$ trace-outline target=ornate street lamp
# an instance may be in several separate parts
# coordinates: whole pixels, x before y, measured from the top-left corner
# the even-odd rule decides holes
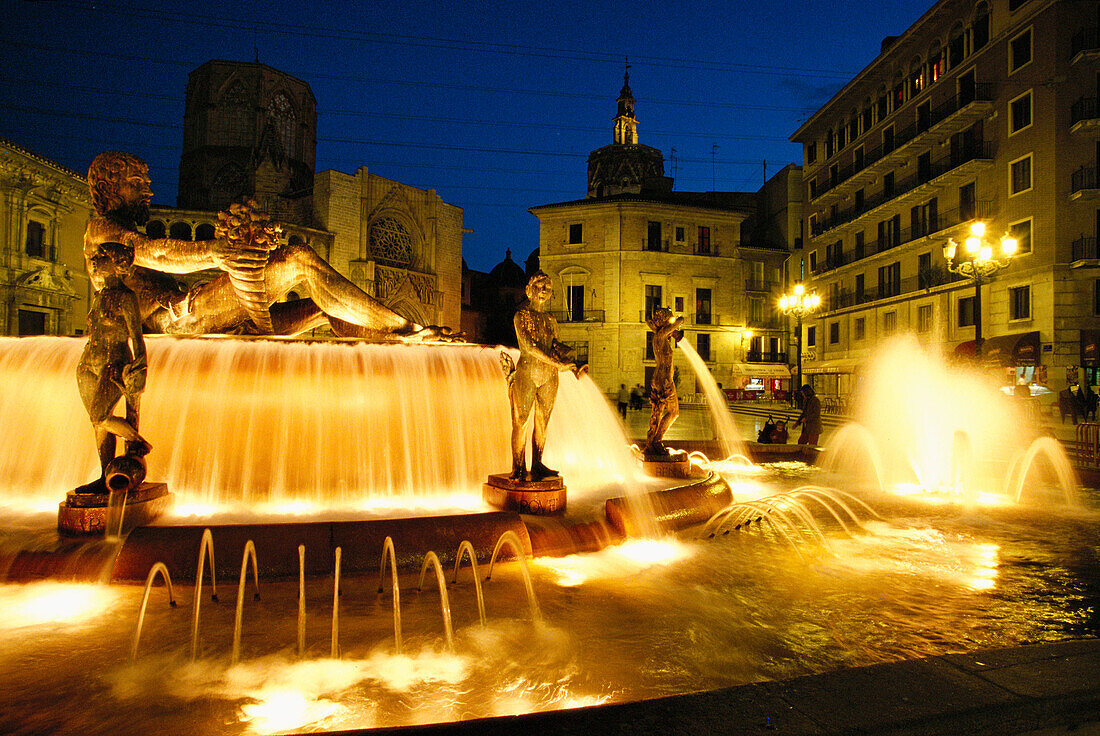
[[[974,282],[975,287],[974,308],[975,336],[975,357],[980,359],[983,340],[981,318],[981,285],[992,280],[992,275],[997,271],[1008,266],[1010,258],[1016,253],[1018,242],[1007,233],[996,243],[985,238],[986,226],[984,222],[978,221],[971,225],[970,234],[965,240],[963,246],[964,253],[959,253],[959,245],[953,239],[949,239],[943,250],[949,271],[960,275]]]
[[[802,388],[802,319],[817,310],[820,305],[820,297],[815,293],[806,293],[803,284],[794,284],[793,293],[789,295],[783,295],[780,299],[779,304],[780,310],[789,316],[793,315],[797,319],[796,332],[798,340],[797,355],[797,382],[791,393],[793,399],[794,391]]]

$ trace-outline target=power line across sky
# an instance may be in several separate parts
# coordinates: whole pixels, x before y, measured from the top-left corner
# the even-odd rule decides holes
[[[674,159],[679,188],[758,189],[765,174],[801,157],[787,136],[877,53],[880,37],[901,32],[925,10],[925,2],[902,0],[887,7],[845,0],[830,8],[804,0],[737,5],[706,0],[688,5],[562,0],[555,4],[518,0],[503,6],[483,2],[410,4],[329,2],[315,7],[287,0],[247,8],[226,3],[113,2],[0,0],[5,26],[0,32],[0,135],[79,172],[105,147],[132,151],[150,162],[158,204],[174,204],[181,147],[184,98],[188,73],[210,59],[262,62],[310,83],[318,103],[317,167],[352,171],[363,165],[376,173],[417,187],[435,189],[445,201],[464,208],[464,254],[472,267],[487,270],[509,249],[525,254],[537,246],[538,227],[528,207],[584,197],[586,156],[610,141],[616,99],[628,58],[642,142],[663,150],[669,174]],[[858,13],[865,20],[856,31],[843,17]]]

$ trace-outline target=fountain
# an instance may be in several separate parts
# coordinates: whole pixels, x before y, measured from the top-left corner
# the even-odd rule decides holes
[[[961,366],[948,366],[942,357],[921,349],[913,337],[902,335],[876,354],[858,395],[855,422],[840,429],[821,458],[821,467],[851,483],[854,475],[877,490],[949,500],[972,505],[976,503],[1026,503],[1026,493],[1039,493],[1044,484],[1054,485],[1053,493],[1062,504],[1079,505],[1076,479],[1064,448],[1053,438],[1042,435],[1029,412],[1022,410],[1017,399],[1005,396],[987,377]]]
[[[694,454],[685,480],[643,476],[610,407],[588,376],[563,374],[545,438],[545,461],[569,480],[568,512],[550,519],[491,509],[482,500],[484,478],[516,462],[508,391],[497,349],[465,345],[379,345],[355,341],[301,342],[268,337],[149,337],[145,343],[150,380],[141,397],[141,435],[152,447],[148,471],[171,489],[175,504],[152,524],[129,528],[124,510],[117,539],[59,537],[55,527],[58,500],[103,470],[72,380],[84,344],[69,338],[0,338],[0,494],[6,517],[1,533],[0,689],[14,705],[0,710],[0,731],[107,733],[270,733],[402,726],[599,705],[819,673],[847,667],[1100,632],[1092,611],[1094,570],[1080,563],[1080,548],[1100,545],[1095,516],[1058,468],[1058,445],[1004,428],[1012,407],[957,375],[931,387],[923,382],[943,369],[902,344],[879,362],[895,391],[871,384],[860,423],[838,433],[824,468],[755,467],[737,451],[738,437],[725,426],[726,459],[709,472]],[[969,502],[996,493],[1026,509],[1017,515],[945,504],[904,508],[900,519],[881,519],[860,496],[901,484]],[[1036,471],[1054,466],[1070,510],[1030,517]],[[256,273],[221,284],[246,291],[252,313],[274,285]],[[236,605],[220,605],[214,585],[239,571]],[[717,392],[684,344],[714,407]],[[192,599],[171,584],[194,579]],[[246,613],[244,603],[250,566],[254,595]],[[199,607],[208,571],[211,601]],[[271,311],[272,332],[287,316]],[[466,558],[473,580],[458,574]],[[436,585],[421,590],[430,569]]]

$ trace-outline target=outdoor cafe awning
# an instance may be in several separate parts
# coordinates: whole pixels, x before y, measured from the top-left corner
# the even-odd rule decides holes
[[[1040,353],[1039,331],[1004,335],[983,339],[981,360],[983,364],[999,366],[1013,366],[1038,365]],[[975,355],[975,341],[971,340],[959,344],[954,351],[955,357],[973,359]]]
[[[732,366],[732,373],[752,378],[757,378],[770,379],[774,378],[789,379],[791,375],[789,368],[786,364],[778,363],[734,363]]]
[[[803,374],[828,374],[855,373],[858,369],[862,361],[857,358],[839,358],[830,360],[821,360],[809,362],[804,362],[802,368]]]

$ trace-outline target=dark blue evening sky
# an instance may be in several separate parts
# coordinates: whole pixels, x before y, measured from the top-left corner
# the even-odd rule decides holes
[[[931,0],[809,2],[609,2],[409,3],[368,2],[217,4],[1,0],[0,135],[83,174],[94,154],[107,149],[130,150],[150,162],[156,203],[174,205],[187,73],[211,58],[258,60],[309,82],[318,101],[317,168],[352,172],[363,164],[376,174],[439,192],[445,201],[464,208],[466,260],[473,269],[489,270],[510,247],[519,261],[538,245],[537,220],[526,211],[530,206],[584,197],[587,153],[609,142],[625,58],[629,57],[641,142],[661,149],[679,190],[756,190],[768,174],[801,157],[787,137],[842,84],[877,56],[882,36],[901,33],[929,7]]]

